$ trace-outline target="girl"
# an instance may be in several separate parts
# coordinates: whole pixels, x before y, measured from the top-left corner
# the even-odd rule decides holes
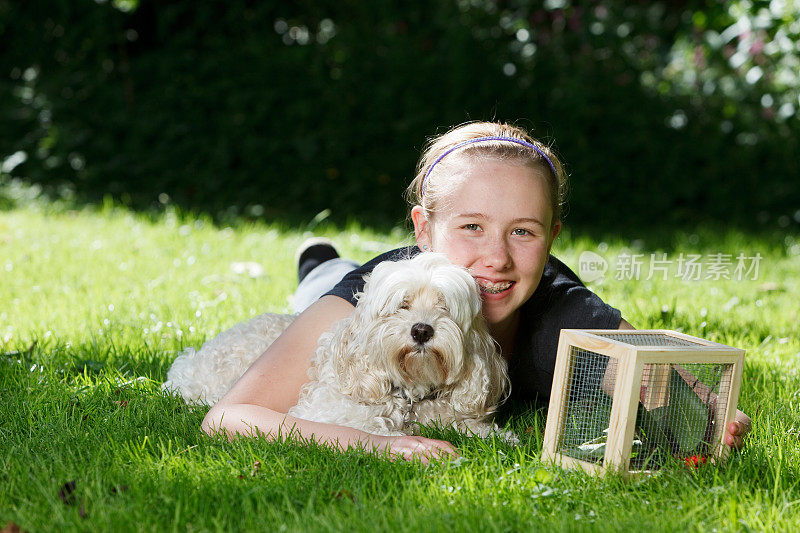
[[[201,425],[207,433],[223,431],[229,436],[263,434],[271,439],[291,431],[345,448],[358,444],[407,459],[418,457],[425,463],[432,457],[457,454],[449,442],[417,436],[386,437],[349,428],[291,418],[284,413],[296,403],[320,335],[337,321],[352,314],[355,303],[353,295],[363,287],[363,276],[380,261],[395,260],[413,253],[441,252],[453,263],[468,268],[480,286],[484,314],[491,333],[509,364],[513,399],[535,401],[549,398],[559,333],[561,328],[633,329],[618,312],[589,291],[567,267],[549,254],[552,245],[561,228],[561,213],[566,185],[566,174],[553,152],[518,127],[497,123],[483,122],[463,125],[431,141],[419,161],[416,176],[408,190],[416,242],[415,251],[404,249],[388,252],[345,276],[333,289],[308,307],[209,412]],[[739,448],[749,427],[749,419],[740,412],[727,429],[726,444]]]

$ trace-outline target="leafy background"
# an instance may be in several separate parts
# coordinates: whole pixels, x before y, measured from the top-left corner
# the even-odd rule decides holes
[[[322,212],[336,222],[356,219],[371,224],[397,224],[406,209],[399,199],[426,137],[468,120],[497,119],[519,123],[554,144],[568,164],[573,184],[567,222],[580,226],[733,224],[749,228],[767,224],[790,228],[800,224],[800,188],[797,153],[800,125],[795,113],[800,103],[800,5],[794,1],[501,1],[325,1],[51,0],[44,2],[0,1],[0,153],[4,182],[16,179],[39,185],[45,193],[93,203],[106,195],[140,210],[169,202],[219,218],[232,214],[302,223]]]

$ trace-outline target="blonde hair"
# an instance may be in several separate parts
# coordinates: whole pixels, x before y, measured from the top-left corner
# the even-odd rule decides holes
[[[566,194],[567,176],[560,161],[550,147],[533,138],[522,128],[503,123],[487,122],[475,122],[457,126],[444,134],[431,138],[426,145],[416,168],[416,176],[405,192],[410,205],[421,205],[429,217],[436,211],[437,206],[452,190],[452,183],[448,183],[448,173],[443,170],[447,168],[449,159],[457,160],[457,155],[484,155],[494,157],[539,169],[546,180],[553,215],[551,225],[560,221]],[[455,150],[454,154],[440,159],[449,150],[462,143],[483,137],[505,137],[519,140],[533,145],[542,152],[516,143],[500,140],[489,140],[463,146]],[[431,170],[435,163],[435,170]]]

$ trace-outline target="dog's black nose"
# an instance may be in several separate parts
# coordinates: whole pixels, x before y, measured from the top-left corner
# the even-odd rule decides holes
[[[411,328],[411,335],[414,340],[420,343],[425,343],[433,337],[434,333],[433,327],[428,324],[419,322],[421,323],[415,323]]]

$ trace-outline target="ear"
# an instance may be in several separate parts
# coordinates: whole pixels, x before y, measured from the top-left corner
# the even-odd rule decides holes
[[[418,247],[422,250],[431,250],[431,237],[430,233],[431,225],[423,207],[419,205],[415,205],[411,210],[411,216],[414,227],[415,236]]]
[[[464,379],[457,384],[452,393],[452,400],[456,409],[470,418],[482,418],[493,413],[510,392],[510,383],[507,372],[507,364],[500,354],[494,341],[481,319],[476,319],[471,329],[465,337],[467,353],[467,357],[471,360],[471,365],[465,369],[467,373]]]
[[[548,246],[548,255],[552,247],[554,241],[560,232],[562,228],[562,223],[559,219],[553,226],[551,232],[550,240]]]
[[[392,387],[390,377],[384,368],[379,368],[375,357],[369,352],[368,341],[371,329],[357,306],[355,313],[349,318],[343,320],[335,326],[325,349],[330,359],[329,363],[334,373],[334,378],[338,383],[337,387],[341,393],[351,396],[356,401],[371,404],[380,403],[391,391]]]

